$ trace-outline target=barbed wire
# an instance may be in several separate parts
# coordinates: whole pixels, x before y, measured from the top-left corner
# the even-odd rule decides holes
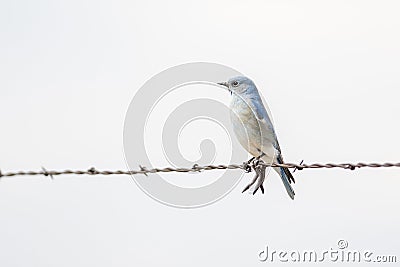
[[[200,166],[196,164],[189,168],[175,168],[171,167],[161,168],[153,168],[149,169],[139,165],[139,170],[98,170],[93,167],[86,170],[69,170],[69,169],[60,171],[54,170],[46,170],[43,166],[41,171],[19,171],[2,173],[0,169],[0,178],[6,177],[23,176],[47,176],[51,178],[55,176],[64,175],[128,175],[141,174],[146,175],[154,173],[161,173],[174,172],[181,173],[198,172],[212,170],[226,170],[241,169],[249,173],[252,169],[248,161],[241,164],[217,165],[210,165]],[[270,164],[262,163],[258,163],[267,167],[281,167],[292,168],[295,170],[326,168],[325,169],[337,168],[353,170],[360,168],[379,168],[400,167],[400,163],[330,163],[320,164],[322,163],[306,164],[301,163],[299,164],[290,163],[280,164],[276,163]]]

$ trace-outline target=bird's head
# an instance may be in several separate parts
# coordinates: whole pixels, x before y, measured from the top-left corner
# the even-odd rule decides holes
[[[253,82],[253,81],[246,77],[242,76],[238,76],[230,79],[226,82],[221,82],[217,84],[224,86],[232,93],[239,95],[250,93],[253,93],[254,90],[257,90]]]

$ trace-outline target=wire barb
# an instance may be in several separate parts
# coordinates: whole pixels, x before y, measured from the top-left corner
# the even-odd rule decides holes
[[[188,168],[174,168],[172,167],[147,169],[146,167],[139,165],[140,170],[131,170],[127,171],[121,170],[107,171],[109,170],[100,171],[93,167],[92,167],[85,171],[79,170],[47,171],[43,166],[41,171],[32,171],[0,172],[0,178],[18,176],[41,176],[39,175],[49,176],[53,179],[55,178],[52,176],[63,175],[127,175],[142,174],[147,175],[151,173],[174,172],[182,173],[206,171],[211,170],[227,170],[240,169],[250,173],[254,168],[255,161],[251,163],[245,162],[241,164],[217,165],[210,165],[200,166],[196,164]],[[360,168],[383,168],[400,167],[400,163],[344,163],[330,163],[322,164],[318,163],[310,164],[304,164],[302,161],[300,164],[288,163],[279,164],[279,163],[268,164],[261,162],[257,164],[266,167],[280,167],[291,168],[296,170],[311,169],[317,169],[321,168],[330,169],[335,168],[353,170]]]
[[[293,173],[297,170],[301,170],[304,168],[300,167],[296,167],[298,166],[294,167],[294,169],[292,173]],[[302,161],[298,164],[301,166],[303,164],[304,160],[300,160]]]
[[[197,164],[194,164],[192,167],[193,171],[197,172],[201,172],[202,171],[201,167]]]
[[[93,175],[99,174],[101,173],[94,168],[96,167],[92,167],[88,169],[87,172],[88,174]]]
[[[146,167],[139,165],[140,170],[142,171],[145,176],[148,176],[147,172],[149,171],[146,169]],[[134,174],[133,172],[132,174]]]
[[[48,172],[43,166],[41,168],[43,172],[43,175],[47,177],[48,175],[53,181],[54,178],[52,174],[53,173]]]

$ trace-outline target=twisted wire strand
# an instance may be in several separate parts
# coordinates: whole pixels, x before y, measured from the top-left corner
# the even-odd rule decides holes
[[[248,172],[251,171],[251,166],[246,162],[240,164],[218,165],[210,165],[200,166],[196,164],[189,168],[175,168],[171,167],[161,168],[154,168],[148,169],[145,167],[139,165],[140,169],[138,170],[98,170],[93,167],[86,170],[69,170],[69,169],[60,171],[54,170],[46,170],[43,166],[41,171],[19,171],[2,173],[0,169],[0,178],[4,177],[25,176],[48,176],[52,179],[54,176],[65,175],[127,175],[141,174],[145,175],[153,173],[160,173],[175,172],[180,173],[197,172],[213,170],[224,170],[241,169]],[[323,164],[319,163],[309,164],[302,164],[288,163],[282,164],[274,163],[272,164],[258,163],[267,167],[281,167],[292,168],[298,170],[308,169],[337,168],[353,170],[360,168],[383,168],[400,167],[400,163],[327,163]]]

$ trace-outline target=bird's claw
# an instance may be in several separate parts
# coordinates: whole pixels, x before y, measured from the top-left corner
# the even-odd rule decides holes
[[[257,183],[253,192],[253,195],[260,189],[262,193],[263,194],[264,194],[264,190],[263,183],[265,179],[265,172],[266,166],[259,163],[263,162],[263,161],[257,158],[253,158],[252,160],[251,158],[252,164],[250,168],[252,168],[254,169],[256,173],[254,177],[250,183],[243,189],[242,193],[243,193],[248,190],[251,186],[257,182]]]
[[[243,162],[243,167],[244,165],[243,169],[247,172],[245,173],[248,173],[252,171],[252,168],[251,164],[255,159],[255,157],[253,157],[247,161]]]
[[[260,186],[260,188],[263,195],[264,193],[264,188],[262,183]]]
[[[247,161],[247,164],[251,164],[256,158],[257,157],[253,157]]]

